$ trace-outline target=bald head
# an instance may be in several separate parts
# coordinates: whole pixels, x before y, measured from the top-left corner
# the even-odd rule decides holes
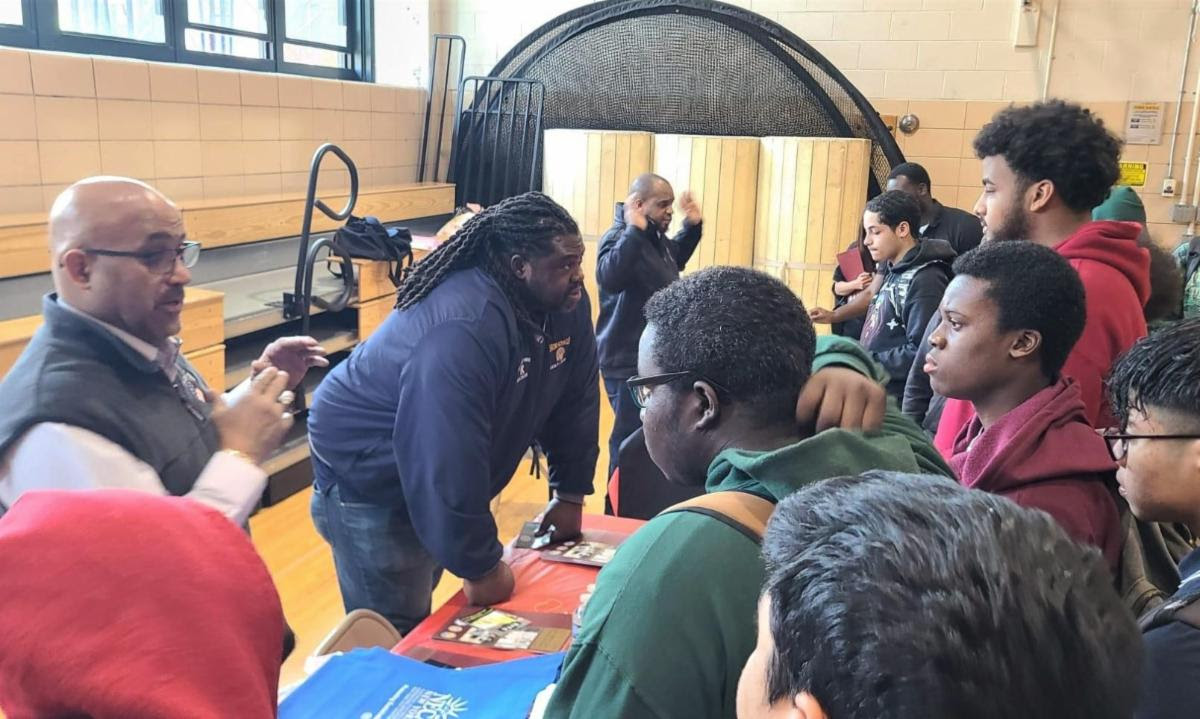
[[[64,250],[88,246],[116,249],[132,249],[112,246],[111,242],[123,243],[136,242],[134,228],[175,220],[182,227],[182,220],[178,208],[160,192],[140,181],[123,177],[97,176],[76,182],[61,193],[56,199],[50,211],[49,224],[49,236],[52,256],[57,257]]]
[[[190,279],[190,272],[177,261],[169,270],[157,269],[156,256],[177,251],[186,239],[182,216],[178,208],[161,193],[141,181],[118,177],[92,177],[73,184],[58,196],[50,211],[49,239],[55,288],[60,298],[75,308],[157,345],[179,330],[178,313],[182,308],[183,287]]]
[[[653,173],[645,173],[636,177],[631,184],[629,192],[636,195],[642,199],[646,199],[654,195],[665,193],[673,195],[673,190],[669,182],[661,176]]]
[[[660,232],[666,232],[670,224],[673,214],[674,199],[673,188],[665,178],[653,173],[645,173],[635,178],[630,187],[630,194],[634,201],[640,203],[649,222],[656,226]]]

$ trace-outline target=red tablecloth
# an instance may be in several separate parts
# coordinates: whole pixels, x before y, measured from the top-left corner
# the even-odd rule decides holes
[[[567,625],[589,583],[593,584],[599,571],[595,568],[543,560],[535,550],[511,549],[506,554],[515,577],[516,591],[509,601],[496,605],[496,609],[562,615],[567,618]],[[531,655],[527,652],[492,649],[436,640],[434,636],[454,618],[468,603],[463,592],[459,590],[448,602],[417,626],[393,648],[393,652],[422,660],[428,659],[456,666],[469,666],[510,660]],[[585,514],[583,520],[583,530],[611,532],[627,536],[643,524],[640,520]]]

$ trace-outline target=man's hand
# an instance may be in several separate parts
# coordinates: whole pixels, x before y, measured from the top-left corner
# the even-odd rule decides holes
[[[816,307],[809,310],[809,317],[814,323],[825,324],[830,324],[833,320],[833,311],[820,307]]]
[[[550,542],[554,543],[577,538],[581,536],[582,511],[584,507],[580,504],[575,504],[557,499],[553,499],[547,506],[543,513],[537,536],[542,535],[554,527]]]
[[[797,420],[800,426],[816,432],[831,428],[853,430],[876,431],[882,426],[887,400],[886,391],[872,379],[846,367],[826,367],[813,374],[802,390],[797,406]]]
[[[511,597],[515,588],[515,579],[509,566],[504,561],[500,561],[489,573],[476,580],[463,580],[463,591],[469,603],[476,606],[488,606],[505,601]]]
[[[286,391],[289,380],[288,373],[269,367],[261,372],[252,382],[245,394],[232,406],[227,405],[221,396],[209,389],[207,398],[213,405],[212,420],[218,432],[222,449],[237,451],[246,455],[256,464],[260,464],[277,448],[293,422],[292,414],[286,411],[286,407],[281,398],[291,401],[291,392]]]
[[[638,197],[637,193],[632,193],[626,199],[623,205],[623,213],[626,224],[632,225],[643,231],[647,229],[649,223],[645,212],[644,201]]]
[[[276,339],[267,346],[259,358],[252,362],[251,368],[252,376],[256,376],[269,367],[273,367],[287,374],[292,380],[290,387],[295,387],[301,382],[309,368],[328,366],[327,352],[314,338],[306,336],[294,336]]]
[[[684,213],[686,222],[691,225],[699,225],[702,221],[702,215],[700,206],[696,201],[691,191],[684,191],[679,198],[679,204],[680,208]]]

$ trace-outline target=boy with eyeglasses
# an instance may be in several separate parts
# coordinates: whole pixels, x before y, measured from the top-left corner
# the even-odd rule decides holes
[[[1112,569],[1116,568],[1122,545],[1119,513],[1111,487],[1114,467],[1103,441],[1089,424],[1079,384],[1061,371],[1087,320],[1083,285],[1076,271],[1055,250],[1033,243],[997,242],[984,244],[954,262],[955,278],[944,293],[940,309],[941,323],[929,338],[930,347],[924,368],[936,393],[972,403],[975,418],[955,437],[950,463],[962,485],[1005,496],[1021,505],[1047,511],[1077,540],[1100,548]]]
[[[878,468],[949,475],[949,470],[918,427],[902,417],[893,400],[887,406],[881,431],[869,433],[797,426],[797,409],[831,373],[871,378],[880,388],[889,377],[856,342],[837,337],[816,338],[802,302],[780,281],[747,268],[713,267],[688,275],[656,293],[646,305],[647,325],[638,348],[638,376],[627,381],[641,410],[647,451],[669,481],[707,489],[700,504],[677,505],[653,519],[622,544],[612,561],[601,571],[545,717],[601,719],[617,717],[715,719],[735,716],[736,681],[755,644],[754,613],[765,572],[759,545],[761,526],[777,501],[805,485],[823,479]]]
[[[1200,530],[1200,317],[1173,324],[1139,341],[1115,363],[1109,382],[1109,398],[1120,428],[1105,435],[1118,466],[1117,482],[1134,515],[1144,521],[1184,523],[1194,534]],[[1195,716],[1200,699],[1200,600],[1200,549],[1188,554],[1180,564],[1181,581],[1177,592],[1165,603],[1142,618],[1146,656],[1142,701],[1136,716],[1141,719]]]

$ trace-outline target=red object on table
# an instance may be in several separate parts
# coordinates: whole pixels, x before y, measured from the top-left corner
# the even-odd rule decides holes
[[[595,583],[599,569],[590,567],[542,560],[538,551],[528,549],[509,549],[506,556],[514,575],[517,590],[508,602],[493,605],[495,609],[546,614],[563,614],[570,618],[579,605],[580,597],[587,590],[587,585]],[[462,667],[501,662],[535,655],[531,652],[493,649],[433,639],[469,603],[460,589],[448,602],[418,625],[395,646],[392,651],[419,660],[429,660]],[[612,532],[628,536],[645,523],[639,520],[584,513],[582,530]]]

